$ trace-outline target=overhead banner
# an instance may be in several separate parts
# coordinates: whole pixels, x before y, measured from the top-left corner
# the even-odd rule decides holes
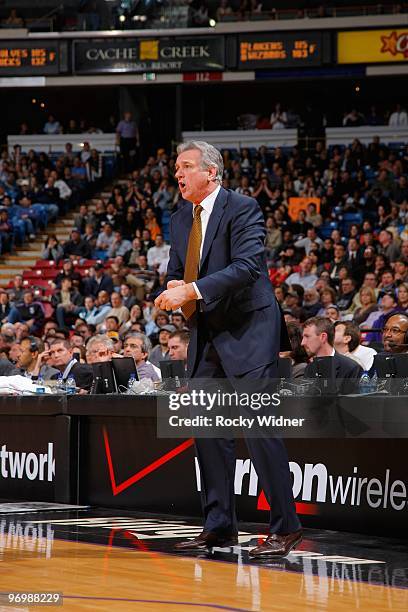
[[[206,71],[210,72],[224,69],[225,63],[224,37],[196,37],[194,38],[167,38],[139,40],[126,39],[118,40],[80,41],[74,41],[73,60],[74,70],[76,74],[118,73],[134,72],[138,73],[151,72],[193,72]]]
[[[239,36],[238,55],[238,64],[240,69],[251,69],[296,67],[309,66],[320,66],[323,62],[323,38],[320,32],[303,32],[301,33],[273,33],[243,34]]]
[[[385,29],[383,30],[374,30],[343,32],[339,32],[337,36],[337,61],[341,64],[364,63],[393,62],[408,62],[408,29]]]

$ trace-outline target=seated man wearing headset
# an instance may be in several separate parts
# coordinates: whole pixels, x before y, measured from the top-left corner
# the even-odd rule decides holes
[[[17,362],[17,367],[21,369],[25,375],[29,375],[33,380],[36,380],[40,374],[44,380],[57,379],[60,371],[46,363],[50,353],[44,349],[44,344],[40,339],[33,336],[29,336],[22,339],[20,343],[21,353]]]
[[[384,324],[382,335],[383,346],[385,352],[394,353],[408,353],[408,315],[401,312],[393,314],[387,318]]]

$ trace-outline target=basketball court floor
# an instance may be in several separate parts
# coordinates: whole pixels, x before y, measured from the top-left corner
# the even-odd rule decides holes
[[[174,552],[173,545],[182,538],[193,537],[201,531],[199,520],[124,511],[88,509],[84,510],[0,514],[0,612],[53,609],[57,610],[156,611],[172,612],[201,610],[236,611],[351,611],[408,610],[408,541],[328,531],[306,530],[304,540],[287,558],[260,562],[249,559],[248,551],[262,535],[262,526],[254,524],[241,524],[240,544],[234,547],[220,548],[198,554]],[[52,594],[52,605],[32,605],[24,593]],[[21,597],[12,599],[11,593],[21,593]]]

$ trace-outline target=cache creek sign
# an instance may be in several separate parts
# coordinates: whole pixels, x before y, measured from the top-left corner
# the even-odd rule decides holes
[[[225,65],[224,37],[190,37],[184,38],[136,39],[80,41],[75,41],[73,48],[73,59],[74,73],[79,74],[120,73],[133,72],[137,73],[152,72],[179,72],[212,71],[223,70]]]

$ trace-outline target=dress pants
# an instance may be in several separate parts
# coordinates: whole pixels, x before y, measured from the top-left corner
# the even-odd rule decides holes
[[[222,534],[237,533],[237,522],[235,510],[234,480],[235,476],[235,440],[223,438],[195,438],[196,453],[201,473],[201,490],[204,519],[204,530]],[[296,513],[292,489],[292,482],[285,445],[281,439],[260,436],[256,438],[246,437],[246,443],[261,486],[270,505],[270,532],[282,535],[295,532],[302,528]],[[199,356],[193,376],[193,384],[195,379],[227,379],[226,375],[216,349],[208,339],[203,345],[199,339]],[[263,380],[277,379],[277,362],[258,368],[226,382],[230,390],[244,388],[245,379],[258,380],[261,386]]]

